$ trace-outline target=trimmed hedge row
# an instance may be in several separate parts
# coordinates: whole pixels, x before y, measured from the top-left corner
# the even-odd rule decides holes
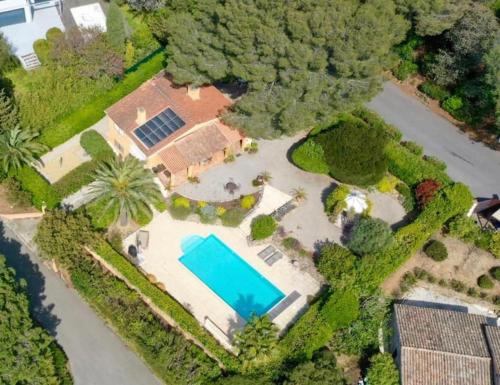
[[[165,57],[163,51],[151,57],[150,60],[142,64],[133,72],[127,73],[122,80],[118,83],[108,92],[94,99],[89,103],[71,114],[54,126],[43,131],[39,141],[53,148],[63,143],[78,133],[98,122],[105,115],[104,110],[120,99],[134,90],[147,80],[163,69]]]
[[[94,130],[89,130],[84,132],[83,132],[80,138],[80,144],[87,153],[94,159],[106,159],[114,156],[114,153],[112,149],[108,144],[101,134]]]
[[[239,366],[237,359],[225,350],[198,322],[186,309],[168,294],[160,289],[148,280],[146,276],[141,272],[123,256],[115,251],[109,244],[102,242],[97,246],[95,251],[108,263],[114,267],[118,271],[144,295],[150,299],[153,304],[170,316],[178,323],[179,327],[192,335],[217,357],[223,362],[227,369],[235,369]]]
[[[91,183],[94,179],[93,173],[98,166],[99,162],[95,160],[91,160],[83,163],[69,172],[56,182],[52,186],[58,195],[59,197],[63,198],[68,196],[79,191],[82,187]]]
[[[23,166],[14,176],[15,180],[19,181],[23,190],[32,194],[32,203],[36,208],[41,209],[44,205],[48,209],[55,208],[59,204],[61,199],[58,193],[48,181],[33,168],[29,166]]]

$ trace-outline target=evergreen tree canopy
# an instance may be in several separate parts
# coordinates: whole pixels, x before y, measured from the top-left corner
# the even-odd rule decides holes
[[[389,353],[380,353],[373,356],[370,360],[370,366],[368,370],[367,377],[368,383],[371,385],[399,385],[399,373],[397,368],[392,357]]]
[[[14,270],[7,267],[4,256],[0,256],[0,376],[0,384],[30,384],[45,385],[60,384],[56,376],[52,352],[49,346],[53,339],[40,327],[35,327],[29,313],[28,301],[24,288],[24,281],[16,282]]]
[[[0,89],[0,133],[4,131],[13,129],[19,124],[18,109],[11,98],[9,97],[3,89]]]
[[[336,125],[327,131],[318,135],[314,140],[322,146],[326,162],[330,170],[332,177],[343,183],[353,184],[361,186],[367,186],[372,185],[381,180],[387,170],[387,162],[385,152],[385,147],[388,139],[384,131],[378,128],[368,126],[364,121],[354,118],[350,118],[341,121]]]
[[[107,25],[107,36],[109,43],[117,52],[122,53],[124,52],[125,42],[126,36],[124,18],[120,8],[115,1],[112,1],[109,6],[108,11],[106,23]]]
[[[318,352],[314,357],[312,361],[308,361],[300,364],[293,369],[284,383],[284,385],[302,385],[306,384],[315,385],[345,385],[347,381],[343,378],[342,371],[336,365],[336,360],[334,354],[331,352],[326,350]]]
[[[10,45],[6,40],[0,31],[0,72],[7,71],[12,69],[16,67],[19,63],[17,59],[14,55],[12,49]]]
[[[175,14],[168,19],[165,27],[168,32],[169,43],[167,49],[169,59],[167,69],[179,84],[192,83],[198,85],[225,79],[239,79],[248,84],[248,92],[224,118],[228,123],[244,129],[248,135],[259,137],[276,137],[282,134],[291,134],[324,122],[336,112],[343,110],[373,95],[379,86],[379,76],[388,58],[390,48],[404,38],[408,25],[402,16],[396,14],[394,2],[384,0],[293,0],[285,2],[226,0],[204,0],[199,2],[197,10],[194,14],[183,13]]]

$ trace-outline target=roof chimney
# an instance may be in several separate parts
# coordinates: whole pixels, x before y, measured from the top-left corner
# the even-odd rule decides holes
[[[140,106],[141,107],[137,107],[137,114],[136,123],[139,125],[145,124],[147,120],[146,115],[146,111],[144,107]]]
[[[193,100],[199,100],[200,98],[200,87],[196,86],[190,84],[190,85],[187,86],[187,93],[189,97]]]

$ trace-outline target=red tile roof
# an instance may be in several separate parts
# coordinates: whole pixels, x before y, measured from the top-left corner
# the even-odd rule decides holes
[[[200,99],[194,100],[188,95],[186,86],[176,86],[166,74],[162,72],[143,84],[137,89],[107,109],[106,113],[118,126],[130,136],[143,152],[149,155],[159,150],[196,125],[212,120],[218,117],[222,111],[233,103],[227,98],[214,86],[204,86],[200,88]],[[151,148],[147,148],[132,132],[141,125],[137,123],[137,110],[140,106],[146,110],[146,119],[149,120],[167,108],[171,108],[186,124],[180,129],[155,145]]]

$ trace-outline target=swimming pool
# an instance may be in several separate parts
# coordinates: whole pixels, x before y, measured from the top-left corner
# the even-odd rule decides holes
[[[283,293],[213,234],[201,240],[193,236],[197,242],[183,242],[189,246],[184,250],[185,254],[178,260],[185,266],[216,294],[230,306],[242,317],[247,320],[254,314],[260,316],[266,313],[286,296]]]

